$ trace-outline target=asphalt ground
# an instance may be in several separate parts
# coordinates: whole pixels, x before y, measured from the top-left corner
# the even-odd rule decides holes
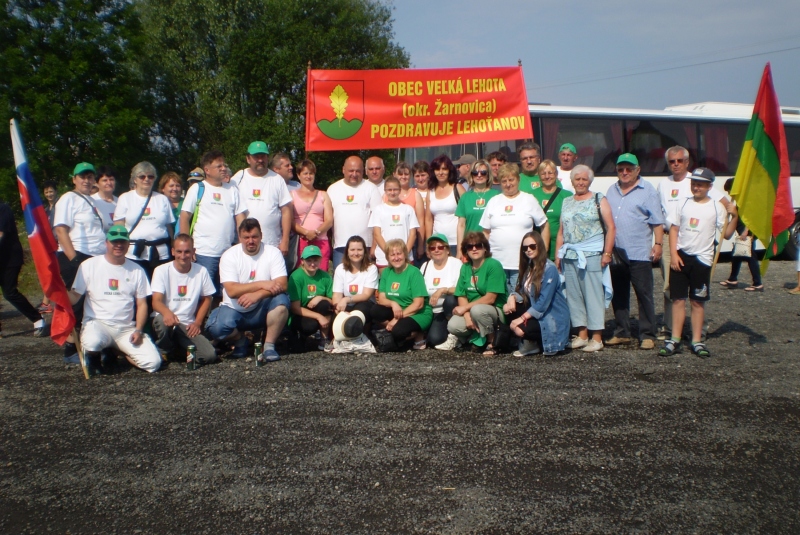
[[[30,324],[5,302],[0,317],[5,337],[0,342],[0,533],[671,533],[800,533],[800,297],[785,292],[797,281],[793,262],[772,262],[762,294],[724,289],[714,282],[709,310],[711,359],[702,360],[686,352],[668,359],[631,347],[548,357],[486,359],[477,354],[429,351],[364,356],[311,353],[286,356],[282,361],[257,369],[253,361],[229,361],[190,372],[177,361],[152,376],[134,369],[86,381],[79,369],[64,369],[60,350],[48,340],[32,338]],[[714,281],[726,278],[728,265],[718,267]]]

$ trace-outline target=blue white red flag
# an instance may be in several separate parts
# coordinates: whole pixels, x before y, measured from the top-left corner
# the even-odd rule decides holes
[[[75,326],[75,319],[65,285],[60,275],[60,271],[55,252],[57,246],[36,186],[29,168],[21,136],[15,120],[11,119],[10,129],[21,203],[32,256],[44,294],[52,301],[55,308],[51,325],[51,337],[58,345],[63,345]]]

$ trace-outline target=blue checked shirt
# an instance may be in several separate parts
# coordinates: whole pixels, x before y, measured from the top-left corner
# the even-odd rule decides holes
[[[621,192],[618,182],[612,185],[608,190],[606,197],[611,209],[616,228],[615,246],[625,250],[629,259],[635,261],[651,261],[650,255],[653,244],[653,227],[664,225],[664,217],[658,192],[651,184],[639,177],[636,185],[625,195]]]

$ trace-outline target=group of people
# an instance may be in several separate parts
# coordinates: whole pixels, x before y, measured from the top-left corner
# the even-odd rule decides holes
[[[702,167],[690,175],[688,150],[672,146],[664,155],[673,173],[656,189],[640,177],[637,156],[623,153],[617,160],[618,181],[605,194],[592,192],[593,169],[577,163],[577,150],[568,142],[559,148],[560,165],[541,158],[540,146],[527,142],[518,148],[521,168],[496,151],[483,160],[467,154],[454,162],[446,155],[410,165],[400,161],[388,178],[382,158],[346,158],[342,178],[323,191],[315,188],[316,165],[307,159],[293,167],[288,154],[271,155],[265,142],[255,140],[246,150],[247,168],[232,174],[221,151],[209,151],[189,177],[188,190],[177,172],[160,176],[148,161],[133,166],[130,179],[131,190],[115,198],[116,172],[83,162],[73,169],[73,190],[56,199],[54,185],[46,185],[47,210],[59,244],[58,259],[77,317],[83,321],[80,340],[94,374],[113,364],[117,350],[137,367],[153,372],[161,366],[161,353],[194,345],[198,363],[211,363],[227,350],[232,358],[250,355],[251,332],[263,333],[262,361],[279,360],[275,345],[287,325],[298,349],[313,334],[320,349],[331,350],[335,340],[376,332],[399,347],[450,349],[468,345],[488,357],[508,347],[508,339],[520,339],[515,355],[554,354],[569,348],[588,352],[631,342],[630,287],[634,289],[639,307],[638,347],[654,350],[657,336],[665,341],[659,352],[667,356],[679,351],[687,297],[692,303],[692,349],[701,356],[710,355],[704,341],[702,308],[709,295],[709,279],[716,231],[729,238],[736,226],[736,207],[713,188],[714,174]],[[665,279],[664,326],[656,331],[652,264],[661,261]],[[612,303],[616,322],[613,337],[604,341],[605,309]],[[65,345],[65,361],[77,361],[75,339]]]

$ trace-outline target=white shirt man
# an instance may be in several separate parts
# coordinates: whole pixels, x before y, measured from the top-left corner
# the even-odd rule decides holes
[[[559,150],[559,155],[558,155],[561,165],[557,167],[557,179],[562,183],[562,188],[573,193],[574,193],[570,178],[571,171],[577,163],[577,148],[571,143],[563,143]]]
[[[329,187],[327,192],[332,204],[334,224],[334,252],[333,259],[334,267],[338,266],[342,261],[347,240],[352,236],[357,235],[364,239],[368,247],[372,245],[372,233],[368,226],[371,211],[382,204],[382,196],[379,190],[369,181],[363,180],[364,167],[363,162],[358,156],[352,156],[346,159],[343,169],[344,178],[338,181]]]
[[[239,227],[239,244],[229,249],[220,260],[220,279],[223,286],[223,297],[221,306],[214,310],[209,317],[207,328],[214,340],[234,342],[234,351],[229,358],[240,358],[248,356],[248,339],[242,335],[245,331],[266,328],[263,358],[268,361],[281,360],[274,346],[276,341],[287,321],[290,304],[286,291],[288,282],[283,256],[277,248],[262,244],[261,227],[255,218],[247,218]]]
[[[384,193],[384,187],[385,165],[381,157],[375,156],[367,158],[366,165],[366,172],[368,181],[377,187],[382,197]]]
[[[270,170],[282,177],[287,187],[290,192],[300,188],[301,186],[299,182],[293,179],[294,175],[291,159],[288,154],[279,151],[272,159],[270,165]]]
[[[206,269],[198,264],[191,262],[194,251],[194,243],[192,238],[185,234],[178,234],[172,246],[173,261],[159,266],[154,270],[151,283],[153,312],[153,327],[156,337],[156,345],[164,352],[172,351],[176,345],[185,352],[190,345],[195,346],[197,363],[207,364],[218,360],[215,349],[212,345],[202,334],[203,323],[212,303],[215,288]]]
[[[114,224],[109,230],[106,237],[106,253],[84,261],[79,268],[70,292],[71,303],[77,303],[85,294],[83,325],[81,331],[81,343],[86,356],[86,365],[90,374],[95,375],[101,373],[101,351],[110,347],[115,347],[125,354],[130,363],[148,372],[156,372],[161,364],[160,354],[150,339],[142,333],[148,317],[147,297],[151,292],[144,269],[125,257],[129,244],[128,230],[123,226]]]
[[[292,208],[292,198],[283,177],[266,167],[269,157],[268,148],[264,142],[256,141],[250,144],[246,157],[249,168],[236,173],[232,180],[238,187],[240,196],[247,209],[247,217],[258,219],[264,234],[263,239],[264,243],[279,248],[284,255],[288,252],[290,231],[294,216]]]

